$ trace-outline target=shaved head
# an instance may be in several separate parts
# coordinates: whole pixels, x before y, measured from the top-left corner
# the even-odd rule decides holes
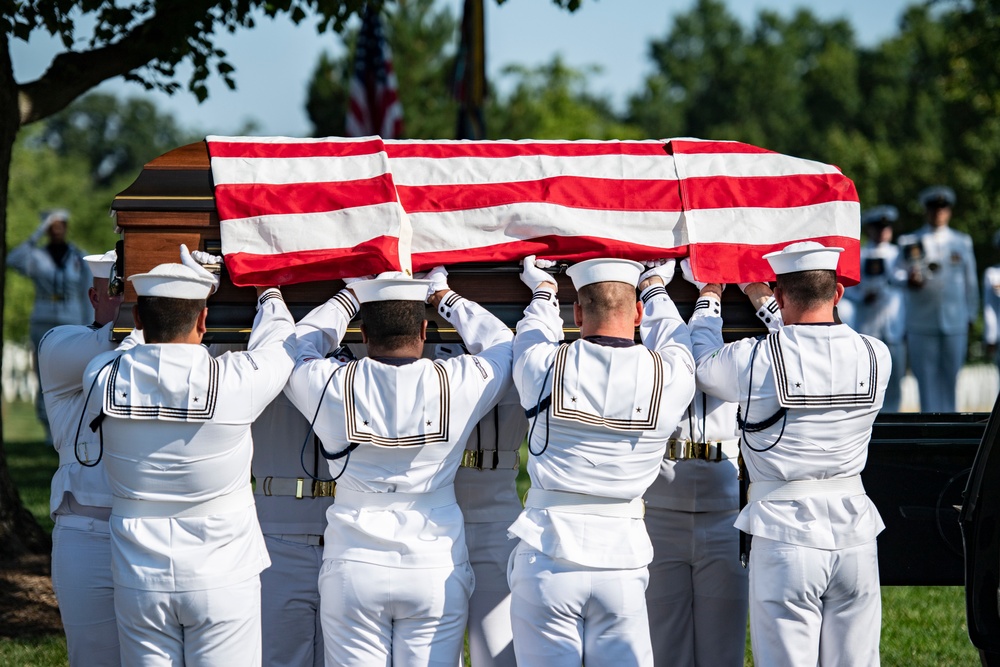
[[[601,322],[621,318],[630,320],[634,318],[637,299],[634,286],[620,282],[598,282],[582,287],[578,292],[577,300],[586,318],[594,321]]]

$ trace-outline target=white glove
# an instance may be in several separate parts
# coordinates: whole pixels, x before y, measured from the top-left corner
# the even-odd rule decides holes
[[[435,293],[439,291],[446,291],[450,289],[447,283],[448,272],[444,266],[435,266],[432,270],[421,276],[422,279],[429,281],[427,300]]]
[[[191,255],[194,260],[203,265],[208,264],[223,264],[224,260],[222,256],[215,255],[199,250],[191,251]]]
[[[659,277],[663,282],[664,286],[670,283],[675,273],[676,259],[660,259],[658,260],[651,260],[642,262],[648,269],[640,275],[639,280],[640,285],[646,278]]]
[[[375,278],[375,276],[371,274],[362,276],[354,277],[346,277],[341,280],[345,283],[345,286],[349,288],[353,283],[363,281],[371,280]]]
[[[219,285],[219,278],[204,268],[200,262],[193,256],[185,244],[180,244],[180,260],[183,265],[191,269],[198,275],[208,279],[212,282],[210,294],[214,294],[217,290]],[[200,255],[206,255],[209,257],[215,257],[206,253],[199,252]]]
[[[685,280],[694,285],[700,292],[708,283],[698,281],[694,279],[690,265],[689,258],[684,258],[681,263],[682,274]],[[722,285],[722,290],[724,291],[726,285]]]
[[[555,263],[547,260],[537,260],[533,254],[524,258],[522,262],[523,266],[520,278],[525,285],[534,292],[541,283],[552,283],[554,287],[556,283],[555,278],[540,267],[539,263],[546,264],[551,267]]]

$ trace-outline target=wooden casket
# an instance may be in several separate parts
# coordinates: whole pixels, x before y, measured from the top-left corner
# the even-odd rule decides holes
[[[112,205],[122,236],[119,246],[119,275],[128,276],[145,272],[163,262],[178,262],[179,244],[221,255],[219,218],[216,210],[209,153],[205,142],[197,142],[170,151],[147,163],[135,181],[115,198]],[[531,295],[518,278],[520,267],[515,263],[469,263],[449,266],[449,285],[457,292],[484,305],[513,329]],[[239,343],[247,340],[255,312],[254,288],[234,286],[221,265],[221,286],[209,301],[208,330],[205,343]],[[284,286],[281,292],[297,320],[338,291],[343,284],[337,280]],[[747,299],[734,287],[724,293],[727,339],[764,332]],[[575,338],[579,332],[573,325],[572,305],[576,294],[565,270],[568,264],[560,264],[553,269],[558,285],[567,339]],[[690,317],[697,295],[696,289],[678,275],[667,288],[684,318]],[[132,328],[132,308],[137,298],[131,283],[126,281],[124,301],[114,325],[115,339],[122,339]],[[458,340],[454,329],[428,307],[428,342]],[[352,323],[344,342],[360,342],[360,329]]]

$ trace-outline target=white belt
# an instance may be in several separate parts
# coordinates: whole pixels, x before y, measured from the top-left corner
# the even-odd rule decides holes
[[[60,514],[62,515],[56,515],[55,522],[57,526],[79,530],[103,533],[110,533],[109,521],[85,516]]]
[[[520,466],[520,451],[472,450],[466,449],[460,462],[461,467],[483,470],[518,470]],[[493,465],[496,458],[497,464]]]
[[[739,454],[739,439],[719,440],[706,443],[701,443],[672,438],[667,442],[666,459],[671,460],[682,460],[695,459],[713,462],[737,458]]]
[[[346,489],[338,487],[336,497],[336,506],[356,509],[417,510],[427,510],[450,505],[457,503],[453,484],[433,491],[420,493],[384,492],[366,492]]]
[[[304,478],[288,478],[268,476],[259,479],[254,491],[256,495],[294,497],[298,499],[332,497],[336,496],[336,482],[315,480]]]
[[[860,475],[847,477],[812,480],[780,481],[769,481],[753,482],[749,484],[748,493],[748,502],[792,500],[798,500],[808,497],[823,495],[836,495],[848,497],[866,494]]]
[[[100,451],[100,444],[97,442],[80,442],[78,448],[79,453],[82,460],[87,463],[94,463]],[[68,464],[79,463],[72,443],[68,443],[58,448],[59,462],[60,467]]]
[[[167,518],[200,517],[229,513],[254,506],[254,501],[251,489],[249,485],[235,492],[200,502],[144,500],[119,497],[114,497],[112,503],[112,516],[130,518]]]
[[[569,492],[534,488],[529,488],[525,503],[525,508],[545,509],[560,512],[596,515],[600,516],[639,519],[644,518],[645,506],[642,497],[629,500]]]

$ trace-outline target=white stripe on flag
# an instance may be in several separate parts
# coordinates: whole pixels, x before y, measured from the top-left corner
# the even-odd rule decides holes
[[[388,159],[384,152],[364,155],[337,157],[277,158],[212,158],[212,169],[216,185],[263,183],[274,184],[344,182],[379,177],[390,171]]]

